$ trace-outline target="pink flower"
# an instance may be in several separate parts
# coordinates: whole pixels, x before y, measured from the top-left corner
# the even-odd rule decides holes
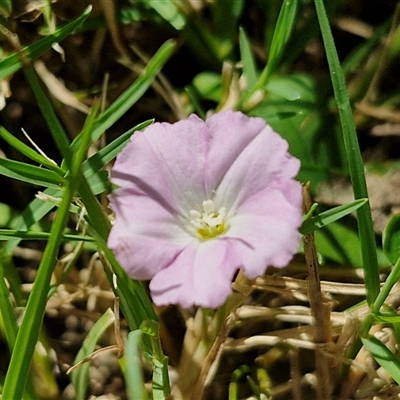
[[[294,180],[301,163],[287,152],[289,145],[260,118],[251,118],[241,113],[228,110],[211,116],[205,122],[195,115],[173,124],[155,123],[142,132],[136,132],[129,143],[119,155],[112,170],[112,182],[119,187],[110,195],[111,206],[115,214],[115,222],[107,243],[125,270],[133,279],[150,280],[150,290],[155,304],[178,304],[186,308],[194,305],[215,308],[223,304],[231,292],[231,281],[240,268],[250,280],[262,275],[268,266],[285,267],[298,249],[299,239],[298,229],[301,223],[301,184]]]

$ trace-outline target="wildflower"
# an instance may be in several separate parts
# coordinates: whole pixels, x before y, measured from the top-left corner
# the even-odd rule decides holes
[[[115,222],[107,243],[125,270],[133,279],[150,280],[150,290],[155,304],[179,304],[186,308],[194,305],[215,308],[223,304],[231,292],[231,281],[240,268],[251,280],[263,274],[268,266],[285,267],[298,248],[299,238],[298,228],[301,223],[301,185],[294,179],[300,167],[299,161],[288,153],[288,144],[260,118],[251,118],[241,113],[228,110],[214,115],[204,121],[195,115],[173,124],[155,123],[144,131],[135,133],[130,142],[119,155],[111,172],[112,182],[118,186],[109,198],[115,214]]]

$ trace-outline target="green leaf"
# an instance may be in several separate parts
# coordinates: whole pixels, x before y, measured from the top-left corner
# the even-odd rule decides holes
[[[141,368],[140,346],[143,334],[142,329],[138,329],[130,332],[128,335],[125,352],[126,360],[126,366],[125,373],[128,396],[129,400],[140,399],[147,400],[148,398],[145,388],[142,367]]]
[[[244,7],[244,0],[219,0],[211,2],[211,12],[215,31],[217,36],[221,39],[225,39],[226,42],[229,43],[229,47],[232,47],[237,31],[237,27],[238,21],[242,14]]]
[[[130,279],[125,271],[120,265],[116,259],[112,251],[107,247],[106,240],[99,236],[97,232],[93,230],[88,230],[95,237],[100,248],[104,253],[109,265],[105,265],[105,272],[115,294],[120,300],[120,306],[123,313],[131,330],[135,330],[139,328],[143,321],[151,319],[155,321],[158,319],[152,304],[144,287],[141,282]]]
[[[366,185],[364,167],[358,142],[355,124],[345,81],[334,42],[323,0],[314,0],[323,40],[330,72],[333,87],[338,109],[349,166],[355,199],[368,198],[367,186]],[[365,282],[367,294],[367,302],[371,306],[377,297],[380,290],[379,283],[379,273],[376,244],[369,201],[357,210],[359,231],[362,259],[365,275]]]
[[[168,372],[168,358],[164,355],[162,351],[159,333],[160,331],[159,323],[153,320],[145,320],[140,327],[144,334],[142,342],[140,346],[144,356],[153,368],[153,375],[152,379],[153,383],[153,400],[164,400],[168,397],[170,390]]]
[[[0,0],[0,15],[6,18],[8,18],[10,15],[12,11],[12,1],[10,0]]]
[[[64,189],[62,201],[52,225],[50,239],[47,244],[40,263],[32,290],[29,297],[15,343],[15,350],[12,352],[11,359],[5,380],[2,394],[3,398],[17,400],[21,399],[27,380],[27,374],[21,374],[21,371],[27,371],[31,365],[33,353],[38,339],[44,315],[47,299],[47,295],[50,288],[50,280],[52,275],[65,228],[68,221],[70,204],[80,177],[81,165],[90,143],[91,126],[87,126],[82,133],[83,137],[81,145],[73,155],[69,166],[70,170],[67,179],[67,184]]]
[[[11,222],[15,219],[17,214],[16,213],[8,204],[0,203],[0,226],[5,227],[6,227],[10,226]]]
[[[36,71],[34,69],[30,64],[23,69],[26,78],[33,92],[42,115],[45,119],[50,131],[50,133],[57,147],[61,154],[67,162],[70,162],[72,155],[70,147],[70,140],[64,128],[55,113],[51,102],[43,88]]]
[[[392,311],[394,312],[390,312],[378,313],[374,314],[374,319],[379,323],[383,323],[381,322],[388,324],[396,324],[400,323],[400,315],[396,313],[398,312],[396,311]]]
[[[293,86],[294,81],[290,79],[287,79],[287,77],[282,78],[280,77],[269,81],[266,86],[267,91],[287,100],[290,101],[300,100],[303,94],[301,89],[299,90],[294,84]]]
[[[366,203],[369,199],[359,199],[352,202],[348,203],[344,205],[338,206],[307,219],[303,223],[299,231],[304,235],[310,233],[344,217],[345,216],[353,212]]]
[[[178,8],[174,3],[169,1],[149,0],[145,0],[145,3],[155,10],[162,18],[173,26],[177,30],[182,30],[186,24],[186,20],[184,15],[180,12]]]
[[[7,131],[4,127],[0,126],[0,137],[4,140],[19,152],[32,160],[49,168],[60,174],[62,176],[66,173],[53,162],[47,158],[37,152],[18,139],[13,135]]]
[[[295,25],[299,1],[297,0],[284,0],[282,6],[275,29],[269,52],[267,64],[259,79],[258,86],[261,87],[265,87],[270,77],[276,68],[281,59],[286,45],[291,35]]]
[[[8,229],[0,229],[0,240],[8,240],[11,238],[25,239],[32,240],[48,240],[50,237],[50,233],[48,232],[21,231]],[[76,241],[92,242],[94,241],[93,237],[80,235],[71,234],[63,234],[63,240]]]
[[[359,238],[356,231],[340,221],[336,221],[324,227],[324,229],[319,229],[315,231],[315,239],[318,252],[324,257],[337,263],[350,265],[355,268],[359,268],[363,266],[362,263],[360,251],[360,245]]]
[[[220,100],[222,95],[222,82],[221,77],[219,74],[211,72],[200,72],[193,80],[193,86],[197,94],[198,94],[204,99],[215,101],[217,104]]]
[[[394,265],[400,257],[400,214],[396,214],[391,217],[383,232],[383,238],[382,236],[383,244],[383,249],[388,260]]]
[[[75,365],[89,356],[95,351],[95,348],[99,340],[107,329],[115,322],[115,318],[111,309],[107,309],[105,313],[98,319],[89,332],[74,360],[74,365]],[[71,376],[71,381],[74,387],[76,400],[82,400],[86,399],[86,394],[89,378],[89,374],[90,362],[85,362],[72,371]]]
[[[398,258],[392,270],[385,280],[384,284],[381,288],[379,293],[372,306],[372,313],[378,314],[383,304],[390,292],[394,285],[399,281],[400,277],[400,258]]]
[[[92,141],[95,141],[138,101],[146,91],[171,55],[175,47],[175,43],[173,40],[169,40],[162,45],[156,53],[150,60],[137,80],[124,92],[102,113],[97,117],[92,134]],[[74,141],[74,147],[76,142]]]
[[[11,301],[11,297],[10,292],[7,286],[4,278],[2,265],[0,265],[0,322],[2,334],[4,333],[10,353],[13,351],[18,330],[18,326],[15,314],[14,307],[13,303]],[[24,400],[34,400],[36,397],[33,386],[30,372],[27,381],[26,391],[24,395]],[[9,280],[7,284],[10,284]]]
[[[251,48],[251,44],[244,29],[240,27],[239,34],[239,40],[241,59],[244,77],[245,77],[248,89],[252,88],[257,84],[258,74],[256,64]]]
[[[365,347],[371,354],[375,359],[391,376],[399,385],[400,383],[400,361],[396,357],[383,343],[373,336],[367,337],[360,337]]]
[[[48,187],[59,188],[65,184],[65,180],[58,174],[52,171],[42,168],[21,162],[7,159],[3,158],[0,158],[0,174],[5,176],[25,182],[33,184],[40,186]]]
[[[54,203],[46,202],[36,197],[26,208],[19,217],[18,216],[12,226],[14,229],[24,231],[28,230],[31,227],[37,222],[41,220],[55,205]],[[43,193],[49,197],[62,198],[63,191],[59,189],[47,188]],[[12,254],[14,249],[18,244],[20,240],[10,240],[6,244],[4,249],[7,254]]]
[[[21,53],[26,56],[31,60],[40,56],[52,48],[52,45],[59,42],[74,31],[78,27],[82,24],[82,23],[90,14],[92,7],[88,6],[82,15],[72,22],[59,29],[46,37],[22,49]],[[0,61],[0,80],[2,80],[20,69],[22,65],[20,59],[21,55],[17,53],[13,53],[13,54]]]
[[[13,304],[12,304],[9,290],[5,282],[2,269],[0,266],[0,317],[2,321],[7,342],[10,351],[12,351],[15,343],[15,339],[17,335],[18,327],[16,319],[14,312]]]

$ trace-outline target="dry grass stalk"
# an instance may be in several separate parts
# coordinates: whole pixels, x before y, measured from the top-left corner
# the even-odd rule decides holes
[[[308,273],[308,293],[311,312],[313,319],[313,341],[317,345],[315,354],[316,370],[316,374],[318,382],[317,389],[317,398],[321,400],[329,400],[332,398],[333,386],[333,376],[332,371],[337,370],[337,365],[332,368],[332,359],[325,356],[325,352],[333,347],[330,318],[331,306],[330,300],[321,290],[319,274],[318,270],[319,266],[313,232],[304,236],[304,247],[305,257]],[[309,191],[307,186],[304,186],[303,192],[305,213],[309,211],[312,205]]]

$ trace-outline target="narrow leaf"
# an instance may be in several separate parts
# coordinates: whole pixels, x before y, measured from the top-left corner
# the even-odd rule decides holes
[[[355,125],[349,98],[342,69],[338,57],[323,0],[314,0],[323,40],[331,76],[332,83],[337,104],[342,128],[344,142],[346,150],[355,199],[368,198],[367,188],[365,178],[364,167],[358,142]],[[360,241],[361,245],[361,251],[365,274],[365,281],[367,293],[367,301],[369,305],[372,305],[378,294],[380,289],[379,284],[379,271],[378,267],[376,245],[369,201],[357,210]]]
[[[391,218],[386,226],[384,230],[382,240],[383,238],[383,249],[387,258],[392,264],[396,263],[400,256],[400,214],[394,214]]]
[[[32,240],[48,240],[50,237],[50,232],[42,232],[26,231],[22,231],[7,229],[0,229],[0,240],[8,240],[11,238],[25,239]],[[94,238],[88,236],[69,234],[63,234],[63,240],[71,241],[75,241],[94,242]]]
[[[0,174],[5,176],[25,182],[41,186],[57,188],[65,184],[65,180],[58,174],[52,171],[42,168],[21,162],[7,159],[3,158],[0,158]]]
[[[59,42],[74,31],[78,27],[82,24],[82,23],[90,14],[92,7],[88,6],[80,17],[44,38],[26,47],[21,50],[22,54],[26,55],[31,60],[40,56],[52,48],[52,45]],[[19,53],[15,53],[0,61],[0,80],[2,80],[20,69],[22,65]]]
[[[344,205],[338,206],[307,219],[303,223],[299,231],[304,235],[310,233],[327,225],[342,218],[347,215],[355,211],[369,200],[365,199],[359,199]]]
[[[126,360],[126,368],[125,372],[127,389],[128,395],[129,400],[141,399],[146,400],[148,397],[145,389],[139,349],[143,333],[140,329],[136,329],[138,330],[131,331],[128,335],[125,352]]]
[[[97,344],[99,340],[107,329],[112,325],[115,320],[114,314],[111,309],[107,309],[105,313],[98,319],[91,329],[84,341],[77,355],[74,360],[74,365],[87,358],[90,354],[94,352]],[[71,380],[75,390],[75,396],[76,400],[82,400],[86,399],[86,394],[89,378],[89,374],[90,362],[85,362],[72,371],[71,376]]]
[[[27,371],[31,365],[33,353],[37,342],[43,319],[47,300],[47,294],[50,288],[50,280],[55,264],[65,228],[69,217],[69,207],[79,181],[81,165],[90,142],[90,136],[91,130],[87,127],[82,143],[73,156],[70,165],[70,171],[62,200],[51,229],[51,234],[40,263],[33,287],[27,303],[20,328],[15,343],[15,349],[12,354],[7,374],[4,383],[2,395],[4,399],[21,400],[27,380],[27,374],[21,374],[21,371]]]
[[[375,359],[391,376],[399,385],[400,383],[400,362],[390,350],[381,342],[377,338],[370,336],[366,338],[361,337],[361,339],[365,347],[371,354]]]
[[[139,100],[149,87],[156,76],[160,71],[171,55],[175,47],[175,41],[169,40],[162,45],[156,53],[150,60],[137,80],[122,94],[97,118],[92,134],[92,141],[96,140],[109,128]]]
[[[291,35],[295,25],[299,1],[297,0],[284,0],[282,6],[275,29],[269,52],[267,64],[259,79],[258,86],[260,87],[264,87],[280,61],[287,43]]]
[[[239,33],[239,40],[241,59],[243,66],[243,73],[246,80],[248,90],[252,88],[257,84],[258,75],[255,60],[251,48],[251,44],[248,38],[246,33],[243,28],[240,28]]]
[[[383,304],[390,292],[394,285],[399,281],[400,277],[400,258],[398,258],[392,270],[386,279],[384,284],[380,290],[380,291],[372,306],[372,313],[378,314]]]
[[[19,152],[32,160],[49,168],[53,170],[63,176],[65,172],[60,168],[53,162],[47,158],[37,152],[18,139],[4,128],[5,127],[0,126],[0,137],[4,140]]]

